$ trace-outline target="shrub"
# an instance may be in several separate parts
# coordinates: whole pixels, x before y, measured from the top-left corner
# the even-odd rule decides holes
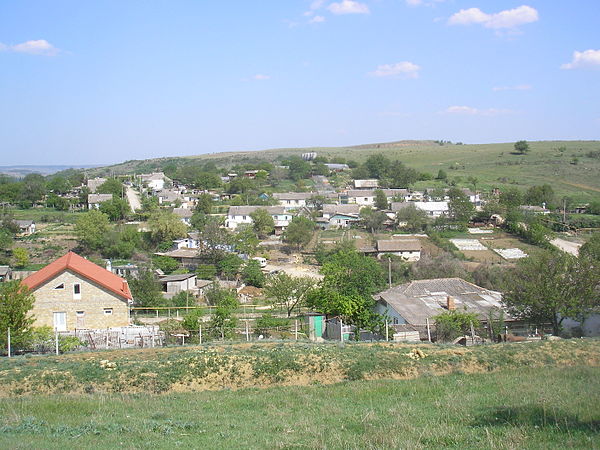
[[[436,329],[437,340],[443,342],[451,341],[460,336],[471,333],[471,324],[475,330],[481,325],[477,317],[474,313],[460,312],[455,310],[443,313],[434,317]]]
[[[256,320],[254,334],[258,336],[262,335],[265,337],[269,337],[275,328],[282,327],[288,327],[290,324],[290,320],[285,318],[281,318],[275,317],[269,313],[264,313],[260,318]]]

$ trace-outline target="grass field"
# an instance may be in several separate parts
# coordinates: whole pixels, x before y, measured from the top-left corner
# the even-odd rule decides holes
[[[600,388],[600,371],[597,367],[576,367],[508,370],[483,374],[457,374],[408,380],[355,381],[325,386],[284,387],[196,393],[108,395],[59,395],[0,400],[0,447],[5,448],[257,448],[345,448],[395,448],[418,449],[441,448],[473,449],[486,448],[599,448],[600,408],[597,401]]]
[[[600,141],[550,141],[530,142],[531,151],[526,155],[514,155],[514,143],[455,145],[439,145],[431,141],[401,141],[396,143],[373,144],[350,147],[279,149],[251,152],[237,152],[217,153],[178,158],[165,158],[141,161],[131,161],[110,167],[111,171],[122,173],[159,168],[170,162],[193,162],[210,160],[218,164],[227,165],[264,160],[274,161],[278,158],[314,151],[321,155],[363,161],[370,155],[380,153],[386,154],[390,159],[399,159],[411,167],[435,176],[439,169],[444,169],[450,178],[461,177],[465,186],[470,175],[479,179],[478,188],[505,187],[513,186],[523,188],[546,183],[551,184],[559,196],[570,195],[584,201],[600,197],[600,157],[587,157],[590,152],[599,152]],[[436,183],[422,182],[417,184],[415,188],[430,187]],[[99,168],[94,170],[97,174],[110,169]],[[560,152],[561,146],[567,149]]]

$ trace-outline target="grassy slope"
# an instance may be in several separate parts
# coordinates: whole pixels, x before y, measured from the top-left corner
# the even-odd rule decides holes
[[[218,153],[178,158],[167,158],[139,161],[131,161],[109,168],[117,173],[132,173],[159,168],[170,162],[195,161],[211,160],[218,164],[226,165],[261,160],[273,161],[279,157],[311,151],[327,156],[337,156],[362,161],[372,154],[383,153],[394,159],[400,159],[411,167],[436,175],[439,169],[445,169],[450,177],[460,176],[464,179],[470,175],[479,178],[481,188],[516,186],[523,188],[533,185],[547,183],[551,184],[559,195],[574,195],[583,200],[600,197],[600,159],[585,157],[586,152],[600,150],[600,141],[552,141],[530,142],[531,152],[526,155],[512,155],[513,143],[466,145],[448,145],[440,146],[430,141],[403,141],[398,143],[376,144],[350,147],[328,148],[280,149],[251,152],[238,152]],[[562,154],[556,149],[564,145],[568,150]],[[101,173],[107,169],[93,169],[88,172]],[[579,157],[578,165],[571,164],[573,157]],[[447,170],[456,162],[459,170]]]
[[[488,374],[461,374],[397,381],[358,381],[326,386],[294,387],[277,387],[264,390],[248,389],[237,391],[168,394],[159,396],[127,395],[44,396],[0,401],[0,446],[6,448],[358,448],[597,448],[600,429],[600,411],[597,394],[600,390],[600,370],[588,367],[503,370]]]

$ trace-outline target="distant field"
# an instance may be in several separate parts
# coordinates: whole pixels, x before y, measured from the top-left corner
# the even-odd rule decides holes
[[[464,186],[468,184],[466,180],[470,175],[479,179],[478,188],[517,186],[523,189],[529,186],[546,183],[550,183],[558,194],[574,196],[582,201],[600,197],[600,157],[587,157],[588,152],[600,152],[600,141],[552,141],[530,142],[531,152],[526,155],[513,155],[513,143],[462,145],[448,144],[441,146],[431,141],[404,141],[396,143],[376,144],[350,147],[326,148],[278,149],[252,152],[239,152],[217,153],[179,158],[167,158],[139,161],[132,161],[109,167],[118,173],[130,173],[162,167],[168,163],[173,162],[211,160],[218,164],[228,165],[263,160],[275,161],[279,158],[311,151],[330,157],[337,156],[362,162],[371,154],[382,153],[393,159],[400,159],[411,167],[436,175],[439,169],[444,169],[450,178],[462,177]],[[432,182],[421,182],[415,187],[431,186]],[[90,169],[90,173],[102,173],[105,169]],[[563,153],[558,149],[562,147],[567,147]]]
[[[136,394],[57,395],[0,400],[0,447],[5,448],[130,448],[134,449],[177,448],[295,448],[310,449],[333,448],[400,448],[419,449],[442,448],[472,449],[489,448],[597,448],[600,429],[600,411],[597,394],[600,390],[600,369],[591,367],[575,367],[507,370],[493,373],[458,374],[399,381],[357,381],[325,386],[285,386],[263,389],[158,395]]]

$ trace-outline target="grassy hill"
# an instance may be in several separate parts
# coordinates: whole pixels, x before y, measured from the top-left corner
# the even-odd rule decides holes
[[[4,448],[254,448],[595,448],[600,430],[600,410],[595,393],[600,392],[599,340],[571,340],[558,342],[498,345],[475,348],[419,345],[428,356],[416,361],[404,355],[413,347],[402,345],[347,345],[344,349],[334,345],[240,346],[213,346],[218,359],[210,358],[199,348],[88,353],[51,357],[31,357],[0,361],[4,395],[13,397],[0,400],[0,445]],[[210,360],[212,369],[206,374],[220,390],[196,392],[197,380],[185,378],[184,374],[201,372]],[[117,363],[117,370],[103,373],[113,379],[124,378],[111,393],[106,393],[98,362],[106,357]],[[152,394],[158,377],[178,379],[177,387],[160,395]],[[15,387],[37,384],[46,386],[34,396],[16,396]],[[251,376],[255,384],[231,390],[233,380]],[[297,373],[285,351],[296,357],[299,365],[312,368]],[[329,362],[347,361],[333,371],[327,368]],[[416,379],[405,373],[407,368],[422,375]],[[19,382],[8,392],[6,379]],[[239,358],[234,366],[226,362],[228,358]],[[279,372],[283,379],[272,379]],[[349,377],[356,381],[339,382]]]
[[[195,156],[162,158],[127,162],[107,167],[88,170],[89,174],[104,174],[112,172],[120,174],[149,171],[161,168],[168,164],[201,164],[207,161],[212,161],[219,165],[227,166],[264,160],[271,161],[312,151],[327,157],[342,157],[348,160],[364,161],[369,155],[382,153],[393,159],[400,159],[410,167],[436,175],[439,169],[444,169],[451,178],[460,177],[466,186],[468,177],[473,176],[479,179],[478,188],[485,188],[514,186],[522,188],[545,183],[551,184],[559,195],[569,195],[584,201],[600,197],[600,141],[550,141],[530,142],[530,152],[526,155],[515,155],[512,143],[458,145],[454,144],[441,145],[433,141],[400,141],[388,143],[369,144],[346,147],[329,147],[276,149],[256,151],[213,153]]]

